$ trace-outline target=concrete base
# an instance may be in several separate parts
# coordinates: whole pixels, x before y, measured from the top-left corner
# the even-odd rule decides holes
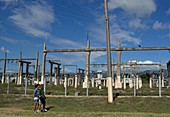
[[[112,80],[112,86],[115,86],[115,83],[113,77]]]
[[[131,77],[129,80],[129,88],[133,88],[133,83]]]
[[[156,85],[156,87],[159,87],[159,82],[157,80]]]
[[[164,87],[164,79],[162,79],[162,87]]]
[[[152,88],[152,79],[150,77],[149,87]]]
[[[99,89],[102,89],[101,85],[100,87],[99,85]]]
[[[58,85],[58,80],[59,79],[55,78],[54,85],[58,86],[56,85]]]
[[[116,79],[115,84],[115,88],[122,88],[122,82],[121,81],[117,81]]]
[[[77,75],[75,75],[74,86],[76,89],[78,85],[78,79]]]
[[[93,77],[91,81],[92,87],[94,87],[94,79]]]
[[[136,89],[139,89],[139,78],[137,76],[136,81]]]
[[[139,88],[142,88],[142,81],[143,80],[139,79]]]
[[[124,89],[126,89],[126,79],[125,77],[123,82],[124,86]]]
[[[5,81],[5,78],[3,74],[2,77],[2,85]]]
[[[87,85],[89,88],[89,83],[85,82],[83,82],[83,88],[87,88]]]

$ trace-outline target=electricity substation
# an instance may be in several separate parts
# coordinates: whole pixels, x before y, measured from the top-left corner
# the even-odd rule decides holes
[[[108,9],[107,0],[105,0],[105,10],[106,32],[106,48],[94,48],[90,46],[90,40],[87,39],[86,48],[82,48],[74,49],[68,47],[68,49],[49,49],[45,41],[43,50],[39,53],[35,53],[35,57],[25,58],[21,54],[27,54],[22,52],[18,53],[18,58],[8,58],[6,51],[4,54],[4,58],[0,58],[0,79],[1,85],[5,85],[7,87],[4,89],[0,89],[0,94],[18,94],[18,91],[12,91],[11,86],[16,86],[17,88],[12,90],[20,89],[17,87],[22,87],[23,89],[21,93],[28,96],[30,91],[29,87],[35,84],[44,84],[44,90],[45,94],[50,95],[77,96],[108,96],[108,102],[113,103],[113,98],[117,93],[121,96],[130,96],[134,97],[139,96],[156,96],[160,97],[165,96],[170,96],[170,94],[166,93],[170,85],[170,61],[167,61],[167,75],[164,74],[163,65],[160,59],[157,63],[142,63],[131,61],[121,62],[121,54],[124,52],[128,52],[153,51],[169,51],[170,47],[138,47],[134,48],[128,47],[121,47],[121,42],[119,38],[117,46],[118,47],[114,48],[110,47],[109,19],[108,14]],[[59,53],[66,53],[85,53],[87,57],[84,57],[84,67],[82,68],[75,64],[63,64],[61,60],[47,60],[48,54]],[[91,63],[91,53],[95,53],[97,52],[106,52],[107,58],[106,57],[107,63]],[[157,73],[153,72],[149,74],[150,76],[148,80],[144,82],[141,76],[141,68],[144,67],[152,66],[160,69]],[[50,87],[55,87],[57,91],[60,86],[61,90],[54,92],[49,91]],[[111,58],[111,53],[113,52],[117,53],[117,58]],[[66,72],[68,67],[70,67],[75,70],[71,72]],[[103,67],[107,68],[106,71],[102,70],[102,66]],[[42,62],[39,58],[40,54],[42,57]],[[93,70],[94,66],[98,70]],[[46,70],[49,69],[49,71]]]

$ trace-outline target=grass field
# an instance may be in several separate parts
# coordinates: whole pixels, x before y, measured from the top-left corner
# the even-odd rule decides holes
[[[45,117],[49,116],[66,117],[169,117],[170,113],[170,98],[141,98],[137,97],[127,98],[116,98],[112,104],[107,103],[107,97],[48,97],[47,100],[47,106],[48,112],[41,113],[37,113],[33,112],[33,100],[31,96],[11,95],[0,95],[1,100],[0,103],[0,111],[1,115],[0,117],[6,115],[6,117],[15,116],[21,116],[28,117],[41,116]]]
[[[170,89],[162,88],[162,97],[153,97],[155,98],[147,97],[128,97],[120,98],[120,96],[133,96],[133,89],[113,89],[115,95],[117,91],[119,94],[118,98],[116,98],[112,104],[107,103],[107,88],[103,87],[100,91],[98,88],[89,88],[89,97],[86,97],[86,89],[79,87],[76,89],[72,87],[68,87],[68,96],[64,97],[64,86],[47,86],[47,107],[49,111],[45,113],[37,113],[33,112],[33,100],[32,93],[33,95],[34,86],[28,86],[27,95],[28,96],[24,96],[24,85],[20,86],[16,86],[16,85],[11,83],[10,90],[10,95],[7,95],[7,84],[0,84],[0,117],[13,117],[17,116],[32,117],[36,116],[39,117],[55,116],[60,117],[170,117],[170,98],[164,97],[165,96],[170,96]],[[141,89],[137,90],[137,96],[158,96],[158,88],[151,88],[153,89],[148,88],[148,84],[145,84]],[[79,97],[69,97],[75,95],[75,92],[79,92]],[[101,96],[99,97],[93,97],[95,96]]]
[[[155,87],[151,89],[148,84],[143,84],[143,86],[142,88],[137,90],[137,96],[158,96],[158,87]],[[46,92],[46,94],[51,95],[64,95],[64,92],[65,90],[63,86],[64,85],[54,86],[55,85],[51,86],[47,85]],[[102,87],[102,89],[99,89],[95,87],[94,88],[90,87],[89,90],[89,95],[92,96],[107,96],[107,89],[106,87]],[[82,96],[86,96],[86,89],[79,87],[76,89],[73,87],[69,86],[68,88],[67,86],[67,94],[70,96],[74,96],[75,94],[75,92],[79,92],[79,95]],[[25,94],[25,90],[24,85],[18,86],[13,83],[11,83],[10,90],[10,94]],[[119,93],[119,96],[133,96],[134,89],[132,88],[128,88],[126,89],[113,89],[114,92],[112,93]],[[7,94],[7,84],[0,84],[0,94]],[[170,87],[168,90],[165,86],[163,89],[162,87],[162,96],[170,96]],[[32,94],[35,86],[29,85],[27,90],[27,94]]]

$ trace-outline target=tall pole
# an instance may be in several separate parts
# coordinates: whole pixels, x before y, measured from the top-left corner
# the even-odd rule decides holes
[[[62,64],[57,64],[57,86],[59,84],[60,78],[60,68],[61,70],[60,65]]]
[[[42,70],[41,79],[41,83],[44,83],[44,92],[46,95],[46,83],[45,76],[45,72],[46,58],[46,54],[48,53],[44,52],[43,51],[43,55],[42,66]],[[46,43],[44,43],[44,49],[43,49],[45,52],[46,48]]]
[[[20,52],[20,56],[19,65],[18,76],[17,85],[21,85],[22,79],[23,69],[22,56],[22,52]]]
[[[113,102],[113,95],[112,84],[111,69],[111,58],[110,43],[110,35],[109,24],[108,9],[108,1],[106,0],[104,0],[105,15],[106,25],[106,42],[107,50],[106,48],[107,52],[107,74],[108,88],[108,102],[111,103]]]
[[[121,67],[121,51],[118,51],[117,54],[117,81],[116,79],[117,82],[115,84],[115,88],[122,88],[122,84],[120,78],[121,80],[121,73],[120,75]],[[120,38],[118,41],[118,48],[119,50],[121,46],[120,43]]]
[[[6,60],[7,54],[8,53],[4,52],[4,66],[2,76],[2,85],[4,83],[6,78],[5,79],[6,69]]]
[[[160,60],[160,71],[159,80],[158,84],[159,82],[159,97],[161,97],[161,86],[162,74],[162,69],[161,62],[161,58]]]
[[[7,92],[8,96],[10,93],[10,76],[5,77],[8,79],[8,83]]]
[[[90,74],[89,76],[90,68],[90,52],[86,52],[86,71],[85,78],[85,82],[87,86],[86,89],[87,87],[86,92],[86,96],[88,96],[88,85],[89,87],[88,81]],[[87,49],[91,48],[90,47],[90,42],[91,41],[87,40]]]
[[[35,66],[34,77],[34,81],[38,81],[39,80],[37,75],[38,73],[37,74],[38,70],[38,61],[39,53],[38,51],[36,58]]]
[[[25,84],[25,97],[27,94],[27,90],[28,84],[28,80],[29,68],[29,63],[26,63],[26,71]]]
[[[114,60],[112,60],[112,86],[115,86],[114,77]]]
[[[49,75],[50,79],[49,84],[51,87],[52,83],[52,76],[53,66],[53,62],[50,62],[50,75],[49,73],[50,77]]]
[[[37,70],[37,84],[39,84],[39,79],[40,69],[40,65],[38,65]]]
[[[44,83],[45,71],[46,58],[46,53],[44,52],[43,54],[42,67],[41,82],[42,83]],[[46,43],[44,43],[44,50],[46,50]]]

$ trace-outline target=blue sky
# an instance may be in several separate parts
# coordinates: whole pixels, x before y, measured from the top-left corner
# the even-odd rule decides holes
[[[35,57],[37,52],[40,51],[40,63],[41,65],[43,45],[45,40],[47,43],[47,49],[61,49],[66,48],[70,49],[75,48],[86,48],[87,30],[89,33],[89,39],[91,43],[91,48],[96,47],[106,47],[104,10],[103,5],[103,0],[0,0],[0,58],[4,57],[4,51],[8,51],[8,58],[19,58],[19,52],[23,51],[23,57]],[[170,20],[170,0],[109,0],[109,10],[111,42],[111,47],[117,47],[118,38],[121,40],[121,47],[138,47],[139,43],[143,47],[157,47],[170,46],[170,38],[169,34]],[[162,59],[162,63],[165,65],[169,59],[170,53],[167,51],[137,51],[133,52],[122,52],[122,62],[126,62],[132,60],[140,61],[141,63],[158,62]],[[47,59],[60,60],[62,64],[77,64],[80,68],[85,68],[85,53],[51,53],[47,55]],[[91,53],[91,63],[106,63],[106,52],[98,52],[96,53]],[[112,51],[112,58],[116,62],[117,53]]]

